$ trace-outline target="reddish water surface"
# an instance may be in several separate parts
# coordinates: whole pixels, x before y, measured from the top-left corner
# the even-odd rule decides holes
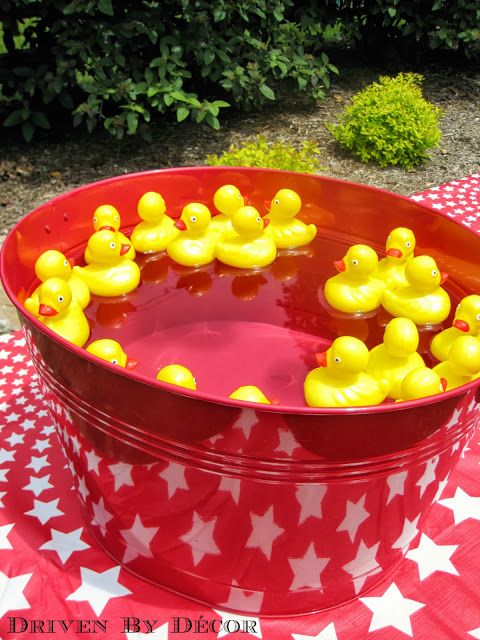
[[[340,236],[324,235],[320,229],[319,235],[309,247],[303,249],[296,255],[280,255],[271,266],[256,272],[236,270],[216,262],[198,270],[189,270],[176,265],[164,254],[140,256],[136,259],[142,271],[142,282],[134,292],[121,298],[101,298],[95,295],[86,312],[92,327],[91,341],[106,337],[119,340],[129,357],[139,361],[138,372],[154,379],[159,369],[168,364],[179,363],[190,368],[196,377],[198,389],[224,398],[239,386],[252,384],[260,387],[268,397],[276,399],[283,405],[304,406],[303,381],[308,371],[316,366],[315,352],[326,349],[338,335],[353,335],[364,341],[370,349],[381,342],[385,325],[391,317],[382,310],[368,317],[352,318],[328,308],[321,293],[325,280],[336,273],[332,262],[343,257],[350,242]],[[427,364],[432,364],[427,348],[434,332],[430,330],[421,332],[420,352],[426,357]],[[448,289],[452,299],[452,313],[444,325],[449,327],[456,306],[462,294],[455,285]]]

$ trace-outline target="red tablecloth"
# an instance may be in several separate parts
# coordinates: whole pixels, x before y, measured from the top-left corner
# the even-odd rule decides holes
[[[413,542],[406,558],[396,571],[366,596],[331,611],[288,619],[259,619],[252,616],[237,616],[197,604],[146,583],[117,566],[93,541],[83,523],[69,468],[60,448],[21,334],[15,333],[0,337],[0,639],[55,637],[129,638],[136,640],[147,638],[162,640],[177,638],[257,637],[267,640],[351,640],[362,639],[395,640],[408,636],[420,639],[480,638],[480,482],[480,436],[474,436],[458,467],[438,496],[438,502],[433,507],[423,534]],[[411,197],[480,233],[480,173]],[[130,484],[132,479],[117,473],[116,481]],[[93,474],[96,461],[87,463]]]

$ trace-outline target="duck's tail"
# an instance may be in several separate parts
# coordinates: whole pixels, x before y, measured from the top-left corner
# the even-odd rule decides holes
[[[388,380],[382,378],[378,380],[379,388],[381,393],[384,397],[385,398],[387,397],[389,392],[390,392],[390,384]]]
[[[309,242],[313,240],[315,237],[318,231],[316,225],[312,224],[309,224],[307,228],[308,230],[309,238]]]

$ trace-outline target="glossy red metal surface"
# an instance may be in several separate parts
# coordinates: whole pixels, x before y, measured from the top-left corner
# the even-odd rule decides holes
[[[400,225],[416,230],[418,253],[429,252],[449,275],[449,290],[454,299],[479,289],[478,259],[480,239],[466,229],[409,200],[378,190],[331,179],[264,170],[188,168],[119,177],[79,189],[44,205],[22,220],[7,238],[2,253],[2,281],[22,316],[27,342],[78,485],[87,521],[100,544],[119,562],[146,579],[196,599],[224,608],[267,615],[290,615],[334,606],[371,587],[399,562],[427,515],[428,510],[477,423],[478,382],[424,401],[350,409],[310,409],[302,406],[288,386],[315,364],[314,354],[338,334],[355,334],[373,345],[382,338],[382,315],[355,321],[326,313],[317,292],[338,245],[365,242],[381,252],[389,230]],[[146,191],[161,191],[171,216],[178,216],[187,201],[202,201],[211,207],[214,190],[226,182],[238,185],[258,208],[282,186],[298,190],[303,200],[302,220],[318,224],[320,234],[311,251],[295,257],[283,256],[261,273],[243,274],[215,264],[200,272],[173,267],[164,256],[141,257],[142,281],[139,297],[95,301],[90,311],[96,337],[125,337],[140,365],[133,371],[120,370],[66,343],[24,312],[21,303],[32,285],[33,264],[43,250],[54,247],[77,259],[90,233],[91,212],[106,201],[120,209],[125,232],[135,224],[137,199]],[[288,340],[285,347],[285,367],[297,367],[286,355],[299,353],[298,373],[280,371],[267,378],[286,390],[280,405],[258,408],[222,397],[208,379],[204,390],[189,393],[155,381],[148,368],[156,364],[155,339],[167,351],[180,340],[178,315],[209,328],[219,322],[228,339],[232,326],[263,324],[267,340]],[[96,458],[120,465],[118,479],[91,470]],[[142,303],[158,292],[155,322],[141,314]],[[234,361],[231,370],[243,369],[254,372],[250,362]],[[143,346],[134,334],[136,315],[142,324]],[[208,351],[196,363],[208,377]],[[231,374],[220,366],[210,377],[222,380]],[[258,369],[269,357],[257,346]]]

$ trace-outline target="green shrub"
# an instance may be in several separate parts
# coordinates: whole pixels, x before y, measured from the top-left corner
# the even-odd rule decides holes
[[[409,169],[428,157],[427,150],[437,147],[442,135],[438,124],[442,113],[440,108],[428,102],[423,96],[421,90],[422,75],[410,73],[405,74],[401,73],[395,77],[382,77],[355,95],[340,117],[338,124],[329,124],[327,127],[342,147],[351,151],[363,161],[375,160],[380,166],[397,165]]]
[[[275,99],[274,82],[284,78],[291,78],[314,98],[320,98],[329,83],[329,73],[337,71],[322,51],[321,27],[313,19],[300,23],[301,13],[293,0],[92,0],[0,0],[0,21],[2,28],[4,55],[0,55],[0,125],[21,127],[25,138],[31,139],[37,127],[48,129],[70,112],[75,126],[83,125],[90,131],[100,123],[117,138],[134,134],[157,113],[173,113],[178,122],[189,119],[219,129],[219,114],[230,105],[246,109],[257,108]]]
[[[316,173],[321,169],[319,162],[320,151],[316,143],[309,141],[303,141],[298,147],[281,142],[268,142],[263,136],[259,135],[253,140],[247,141],[238,146],[231,145],[229,150],[220,155],[211,154],[206,156],[206,163],[215,166],[235,166],[258,167],[277,169],[309,173]]]

